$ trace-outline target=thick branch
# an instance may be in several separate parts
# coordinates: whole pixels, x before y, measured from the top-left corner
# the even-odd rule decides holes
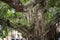
[[[24,10],[23,9],[24,7],[23,6],[19,4],[19,0],[18,1],[17,3],[17,0],[0,0],[6,3],[16,10],[17,11],[23,12]]]
[[[0,0],[1,1],[6,3],[16,10],[17,11],[22,12],[26,12],[27,11],[27,7],[32,7],[30,6],[35,5],[35,1],[33,0],[28,1],[26,4],[22,5],[20,1],[18,0]]]

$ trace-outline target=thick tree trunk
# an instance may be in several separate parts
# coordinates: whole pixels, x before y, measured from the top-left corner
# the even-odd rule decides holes
[[[33,40],[44,40],[43,34],[44,30],[45,26],[44,28],[44,21],[43,12],[44,12],[42,7],[42,10],[38,4],[37,7],[35,11],[35,24],[33,37],[34,37]]]

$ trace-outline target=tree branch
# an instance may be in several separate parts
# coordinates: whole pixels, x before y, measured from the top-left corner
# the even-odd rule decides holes
[[[23,12],[24,11],[23,7],[24,9],[23,5],[19,4],[19,0],[18,1],[17,3],[17,0],[1,0],[1,1],[6,3],[17,11]]]
[[[28,31],[27,26],[23,25],[21,26],[17,26],[15,29],[15,25],[14,25],[7,19],[8,20],[4,19],[0,19],[0,24],[3,25],[5,23],[9,29],[10,28],[11,28],[16,30],[20,32],[21,31],[28,34],[29,33],[29,29]]]
[[[28,7],[32,7],[30,6],[35,5],[35,1],[33,0],[28,1],[27,3],[22,5],[22,3],[18,0],[0,0],[1,1],[6,3],[17,11],[22,12],[26,12]]]

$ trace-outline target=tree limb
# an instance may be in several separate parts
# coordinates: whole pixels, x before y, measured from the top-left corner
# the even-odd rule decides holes
[[[16,30],[20,32],[21,31],[28,34],[30,32],[26,29],[28,28],[24,28],[27,26],[22,25],[20,28],[20,26],[15,28],[15,26],[7,19],[8,20],[4,19],[0,19],[0,24],[3,25],[5,23],[9,29],[10,28],[11,28]]]
[[[17,11],[23,12],[24,11],[23,7],[24,9],[23,5],[21,5],[19,4],[19,0],[18,1],[17,3],[17,0],[1,0],[1,1],[6,3]]]
[[[6,3],[17,11],[22,12],[26,12],[27,11],[27,7],[32,7],[30,6],[35,5],[35,1],[33,0],[28,1],[27,3],[22,5],[22,3],[18,0],[0,0],[1,1]]]

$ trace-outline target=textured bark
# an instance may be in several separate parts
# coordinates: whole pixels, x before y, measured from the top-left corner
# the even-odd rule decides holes
[[[35,10],[35,24],[33,36],[33,40],[44,40],[44,38],[42,34],[43,34],[44,30],[44,20],[43,16],[44,8],[42,7],[38,4],[37,3]],[[41,8],[40,9],[40,7],[41,7]]]
[[[40,0],[42,1],[37,1],[37,5],[35,13],[36,11],[35,15],[36,14],[35,22],[36,20],[34,32],[34,38],[35,36],[34,40],[45,40],[46,37],[43,36],[43,34],[45,31],[45,26],[44,22],[45,24],[44,19],[44,15],[43,14],[45,10],[45,5],[46,7],[45,2],[44,0]]]

